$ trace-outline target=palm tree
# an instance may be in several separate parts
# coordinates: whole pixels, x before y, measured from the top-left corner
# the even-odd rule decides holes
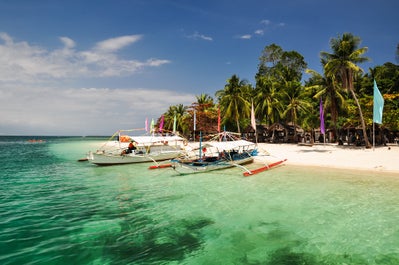
[[[179,105],[170,106],[167,112],[164,113],[164,126],[166,130],[172,131],[173,127],[174,119],[176,116],[176,130],[182,132],[184,132],[186,128],[184,126],[184,118],[187,113],[187,107],[186,107],[182,104],[177,104]]]
[[[196,96],[197,102],[195,102],[199,105],[204,105],[213,104],[213,99],[210,95],[206,94],[202,93],[204,94],[198,95]]]
[[[296,138],[296,127],[298,119],[301,113],[309,112],[309,109],[313,106],[303,97],[304,95],[302,87],[299,81],[286,81],[284,92],[283,90],[284,99],[287,104],[283,113],[283,115],[289,118],[293,122],[294,130],[294,137],[295,135],[294,142]]]
[[[187,107],[182,104],[177,104],[179,105],[175,105],[174,112],[175,110],[176,120],[176,130],[185,133],[187,129],[185,126],[184,122],[184,118],[187,114]]]
[[[328,109],[331,116],[332,124],[333,122],[335,136],[337,136],[337,125],[339,110],[347,105],[345,97],[341,92],[340,86],[334,83],[334,79],[325,75],[324,76],[313,70],[307,68],[306,72],[312,76],[310,80],[310,84],[304,89],[309,90],[316,90],[316,94],[313,96],[315,99],[319,99],[322,97],[325,108]],[[325,64],[322,59],[322,64],[325,65]]]
[[[266,115],[266,123],[273,123],[279,121],[281,116],[283,107],[280,100],[279,100],[281,93],[278,92],[277,87],[278,83],[271,77],[261,76],[257,78],[257,85],[254,91],[254,99],[256,107],[255,109],[255,113],[257,117],[261,116]]]
[[[353,83],[355,74],[363,70],[356,64],[367,61],[369,58],[361,56],[367,51],[367,47],[358,48],[361,41],[359,37],[354,36],[350,33],[344,33],[343,35],[332,39],[330,42],[332,53],[321,52],[321,56],[327,62],[324,66],[325,74],[329,77],[333,79],[333,81],[337,80],[341,82],[343,88],[348,89],[354,99],[358,109],[366,145],[367,149],[371,147],[367,135],[365,123],[362,110],[358,99],[354,90],[354,85]]]
[[[222,113],[224,113],[224,119],[233,119],[236,123],[238,133],[240,133],[240,122],[239,122],[241,118],[246,118],[250,116],[250,111],[251,107],[250,98],[251,87],[246,80],[240,80],[236,74],[226,81],[229,82],[225,85],[224,89],[216,92],[216,95],[220,104]]]

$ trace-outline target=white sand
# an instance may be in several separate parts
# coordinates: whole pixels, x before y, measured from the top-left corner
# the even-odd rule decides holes
[[[363,147],[344,146],[340,146],[332,144],[307,146],[292,144],[277,144],[259,143],[260,154],[263,151],[269,152],[270,156],[259,156],[255,160],[273,162],[279,159],[287,159],[285,164],[289,165],[312,166],[333,168],[362,170],[395,173],[399,173],[399,145],[392,145],[367,149]]]

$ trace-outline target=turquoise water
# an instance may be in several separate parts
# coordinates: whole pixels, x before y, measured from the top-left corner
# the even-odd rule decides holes
[[[99,139],[83,138],[42,137],[46,143],[28,143],[24,137],[0,137],[0,264],[252,264],[399,264],[399,176],[385,174],[313,169],[299,167],[283,166],[245,179],[238,168],[206,174],[178,176],[170,169],[148,170],[148,164],[100,167],[77,161],[89,150],[95,150],[99,145]]]

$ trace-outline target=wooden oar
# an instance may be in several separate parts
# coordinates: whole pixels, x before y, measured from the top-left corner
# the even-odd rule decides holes
[[[249,176],[265,171],[270,169],[271,168],[281,164],[287,160],[288,159],[284,159],[270,164],[253,170],[248,171],[243,173],[244,176]]]

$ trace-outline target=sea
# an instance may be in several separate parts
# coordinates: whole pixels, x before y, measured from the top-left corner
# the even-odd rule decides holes
[[[100,137],[34,137],[0,136],[0,265],[39,264],[197,264],[300,265],[318,264],[327,265],[372,264],[399,265],[399,175],[392,174],[283,165],[250,177],[244,177],[240,168],[189,175],[179,175],[171,168],[149,170],[149,163],[102,167],[93,165],[86,161],[78,162],[91,150],[96,150],[105,139]]]

